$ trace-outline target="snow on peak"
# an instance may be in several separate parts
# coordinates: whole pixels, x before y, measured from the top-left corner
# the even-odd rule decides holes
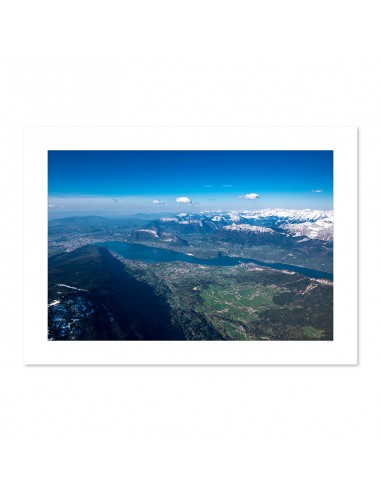
[[[319,210],[303,209],[299,210],[291,209],[264,209],[249,213],[250,217],[246,215],[246,218],[256,218],[275,217],[288,220],[300,222],[314,222],[320,219],[329,219],[333,220],[333,211],[331,210],[327,211]]]
[[[307,237],[311,239],[316,239],[326,241],[333,241],[333,223],[329,218],[323,219],[312,222],[295,223],[291,224],[285,224],[280,227],[285,230],[295,237],[302,236]]]
[[[204,224],[204,219],[209,219],[216,229],[224,228],[226,230],[243,231],[247,231],[272,234],[276,231],[282,230],[289,235],[306,237],[312,239],[317,239],[327,241],[333,241],[333,210],[291,209],[269,208],[267,209],[235,210],[225,211],[219,210],[185,213],[181,213],[173,217],[162,217],[159,221],[166,222],[174,222],[182,225],[191,224],[197,224],[202,227]]]
[[[137,232],[140,232],[149,233],[155,236],[155,237],[159,237],[157,233],[157,231],[149,229],[138,229]]]
[[[234,222],[239,222],[241,219],[241,214],[240,216],[239,212],[233,211],[228,214],[229,215],[229,219],[233,221]]]
[[[165,222],[179,222],[179,219],[176,217],[162,217],[161,216],[160,221]]]
[[[270,228],[264,227],[251,225],[247,224],[235,224],[234,222],[234,224],[226,226],[223,227],[223,229],[235,231],[246,231],[260,233],[268,233],[272,234],[275,232]]]

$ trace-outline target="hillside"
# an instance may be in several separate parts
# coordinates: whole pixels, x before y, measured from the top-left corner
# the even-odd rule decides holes
[[[177,330],[171,321],[170,310],[163,297],[157,295],[152,287],[136,279],[126,271],[122,263],[112,256],[108,249],[95,246],[84,246],[72,252],[56,255],[49,259],[49,339],[99,339],[103,340],[126,339],[184,339],[182,330]]]

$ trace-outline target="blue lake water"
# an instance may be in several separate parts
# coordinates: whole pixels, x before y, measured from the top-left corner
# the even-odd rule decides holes
[[[211,266],[234,266],[243,263],[253,263],[261,266],[268,267],[279,270],[286,270],[295,272],[313,278],[333,280],[333,274],[326,272],[288,264],[265,262],[253,259],[225,256],[220,256],[215,258],[207,259],[200,258],[183,253],[174,251],[168,249],[151,247],[143,245],[123,242],[119,241],[98,243],[98,245],[106,247],[111,251],[126,259],[142,261],[147,263],[170,262],[180,261]]]

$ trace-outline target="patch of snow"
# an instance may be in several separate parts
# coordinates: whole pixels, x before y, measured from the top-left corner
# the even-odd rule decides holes
[[[196,224],[202,227],[203,227],[203,224],[201,220],[189,219],[184,219],[180,221],[179,224],[184,225],[192,224]]]
[[[138,229],[137,232],[140,232],[149,233],[155,236],[155,237],[159,237],[156,231],[155,230],[147,229]]]
[[[282,229],[286,230],[294,236],[296,237],[301,236],[306,236],[307,238],[328,241],[333,242],[333,222],[329,219],[320,219],[314,222],[306,222],[290,224],[286,224],[282,225]]]
[[[78,288],[64,284],[55,284],[60,287],[64,287],[74,290],[79,291],[83,291],[87,292],[89,290],[85,289]]]
[[[162,217],[161,216],[160,221],[165,222],[179,222],[179,219],[176,217]]]
[[[272,234],[275,232],[270,228],[258,226],[255,226],[247,224],[231,224],[233,225],[224,226],[223,229],[235,231],[245,231],[261,233],[268,233]]]
[[[239,222],[241,218],[240,214],[237,212],[233,211],[228,214],[231,221],[232,220],[234,222]]]
[[[60,300],[56,300],[52,301],[49,305],[48,303],[48,308],[52,306],[54,306],[60,304]]]

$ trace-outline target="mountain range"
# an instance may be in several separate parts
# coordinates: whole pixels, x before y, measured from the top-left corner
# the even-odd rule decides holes
[[[212,211],[183,213],[170,217],[162,217],[151,222],[145,231],[150,230],[155,232],[166,231],[176,234],[212,234],[219,232],[218,237],[238,236],[237,234],[250,236],[257,235],[284,235],[288,237],[304,238],[329,242],[333,242],[333,211],[313,210],[307,209],[301,210],[265,209],[257,211],[235,211],[225,212],[221,211],[213,212]]]

